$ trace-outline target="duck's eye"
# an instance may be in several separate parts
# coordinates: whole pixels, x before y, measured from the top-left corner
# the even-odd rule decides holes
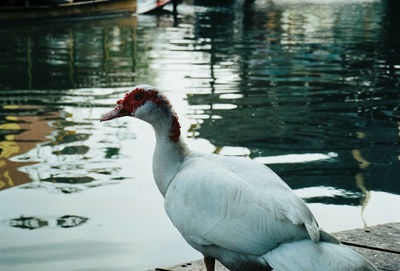
[[[142,99],[143,98],[143,94],[141,93],[137,93],[139,94],[135,94],[134,98],[136,99],[134,100],[138,100],[137,101]]]

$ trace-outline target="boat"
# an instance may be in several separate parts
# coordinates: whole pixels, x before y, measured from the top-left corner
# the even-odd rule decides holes
[[[158,1],[150,0],[152,1],[147,1],[141,2],[139,7],[138,10],[138,14],[146,14],[156,12],[160,10],[166,5],[175,1],[171,0],[156,0]]]
[[[119,15],[134,13],[136,12],[137,2],[136,0],[52,0],[44,1],[24,0],[22,5],[8,5],[0,4],[0,22],[9,21],[19,21],[34,20],[58,18],[73,18],[98,16]],[[13,1],[17,3],[19,1]]]

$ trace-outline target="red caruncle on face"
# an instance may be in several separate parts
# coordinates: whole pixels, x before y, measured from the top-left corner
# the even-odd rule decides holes
[[[152,89],[146,89],[138,87],[133,90],[125,94],[124,98],[117,101],[117,106],[111,111],[107,113],[102,116],[101,121],[106,121],[117,118],[127,116],[134,116],[137,109],[142,106],[148,101],[152,102],[156,105],[166,114],[170,117],[171,124],[169,132],[169,138],[174,142],[178,141],[181,133],[180,129],[181,127],[176,114],[172,109],[171,105],[166,97],[160,94],[156,90]]]
[[[142,106],[145,102],[150,100],[156,104],[160,104],[161,102],[160,98],[158,96],[158,92],[154,90],[145,90],[140,88],[136,88],[136,89],[126,93],[124,99],[117,100],[117,104],[122,107],[122,110],[132,113],[135,112],[138,107]]]

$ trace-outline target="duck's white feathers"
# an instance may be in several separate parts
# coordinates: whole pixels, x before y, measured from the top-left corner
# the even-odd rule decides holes
[[[275,248],[281,243],[304,239],[319,240],[319,229],[313,216],[308,208],[272,170],[249,159],[201,154],[192,154],[187,156],[176,176],[172,181],[165,196],[165,208],[172,222],[190,244],[200,250],[202,246],[212,245],[248,255],[262,255]]]
[[[274,270],[299,271],[321,270],[328,271],[367,271],[378,270],[364,258],[357,253],[346,246],[341,244],[336,244],[325,242],[316,243],[309,240],[302,240],[300,241],[283,244],[276,249],[269,252],[265,255],[263,257]]]

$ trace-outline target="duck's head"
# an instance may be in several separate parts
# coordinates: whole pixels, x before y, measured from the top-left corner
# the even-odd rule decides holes
[[[117,106],[111,111],[103,115],[100,120],[101,122],[127,116],[138,118],[152,124],[155,129],[162,127],[165,127],[168,131],[170,139],[174,141],[178,141],[180,134],[180,125],[177,117],[175,113],[172,109],[171,105],[167,98],[163,95],[154,87],[147,85],[138,85],[125,94],[124,98],[117,101]]]

